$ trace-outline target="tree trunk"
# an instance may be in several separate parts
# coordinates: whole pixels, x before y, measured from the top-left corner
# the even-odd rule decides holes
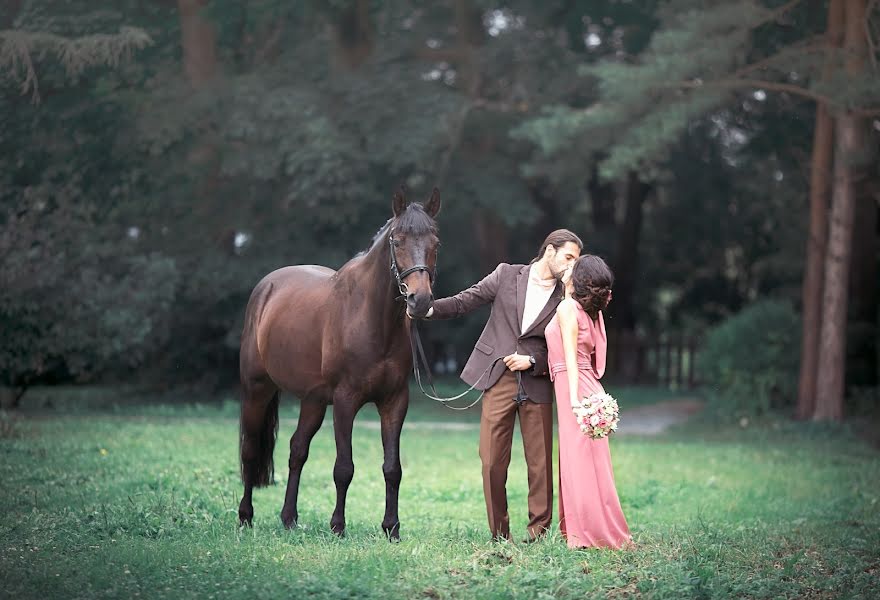
[[[816,114],[810,176],[810,219],[806,250],[806,264],[802,292],[802,339],[799,386],[796,416],[800,419],[809,419],[813,414],[815,407],[816,380],[818,371],[819,339],[822,316],[821,312],[823,293],[823,274],[828,228],[827,218],[829,182],[833,162],[833,121],[826,105],[820,102],[816,108]],[[830,0],[826,37],[828,45],[832,47],[839,46],[843,23],[842,0]],[[829,75],[827,67],[825,75]]]
[[[493,211],[482,209],[475,209],[473,223],[479,255],[481,273],[488,273],[495,269],[499,263],[510,261],[508,249],[508,229],[506,225]]]
[[[448,62],[455,66],[460,89],[470,98],[470,103],[463,106],[453,120],[449,128],[449,143],[439,162],[436,172],[435,180],[440,187],[444,184],[456,152],[465,136],[465,124],[480,97],[482,78],[479,62],[476,55],[476,46],[480,44],[483,38],[478,34],[482,27],[481,12],[473,6],[471,0],[454,0],[454,26],[456,33],[456,43],[448,48],[419,48],[415,53],[421,58],[435,63]]]
[[[850,264],[855,206],[855,184],[857,163],[865,158],[864,122],[850,112],[838,117],[836,124],[833,187],[828,244],[826,254],[821,329],[814,420],[839,420],[843,417],[847,314]],[[847,75],[855,80],[862,73],[866,55],[866,41],[864,33],[865,13],[865,0],[844,0],[844,8],[846,67]]]
[[[0,8],[0,29],[12,29],[15,19],[18,15],[25,0],[6,0]]]
[[[651,191],[652,186],[641,181],[636,172],[629,172],[625,193],[625,212],[618,236],[613,267],[615,272],[614,299],[609,309],[612,319],[609,323],[610,335],[614,336],[613,350],[609,354],[609,364],[613,364],[616,373],[628,381],[635,381],[639,374],[640,349],[637,344],[625,342],[635,340],[636,314],[634,304],[638,278],[638,258],[643,216],[644,203]]]
[[[533,206],[538,210],[541,216],[531,227],[532,233],[531,239],[543,240],[549,232],[560,227],[560,223],[564,223],[567,217],[563,214],[555,187],[547,177],[539,177],[526,181],[528,186]]]
[[[217,75],[216,34],[214,25],[203,16],[202,11],[207,4],[209,0],[178,0],[180,20],[184,70],[191,85],[195,88],[202,87],[211,81]]]
[[[880,247],[878,243],[878,206],[874,197],[873,182],[866,178],[855,188],[855,212],[850,280],[849,325],[848,358],[845,378],[849,385],[871,387],[877,386],[877,346],[878,332],[877,315],[878,303],[877,258]]]
[[[611,234],[616,225],[615,218],[615,192],[614,185],[601,181],[598,171],[599,156],[596,160],[592,168],[590,179],[587,184],[591,205],[591,214],[594,227],[596,231]]]
[[[338,54],[342,64],[348,68],[354,69],[364,63],[373,52],[373,29],[369,11],[369,0],[355,0],[343,9],[333,26],[336,37]]]
[[[802,291],[802,340],[797,417],[806,420],[812,416],[815,406],[815,390],[817,373],[823,290],[823,272],[827,238],[828,185],[833,155],[833,122],[826,106],[820,103],[817,107],[811,166],[810,195],[810,220],[806,251],[807,258]]]
[[[20,402],[27,388],[26,386],[18,387],[8,387],[0,384],[0,409],[5,410],[16,410],[20,408]]]
[[[601,156],[593,156],[595,162],[589,179],[586,184],[588,196],[589,215],[592,226],[589,231],[588,249],[590,253],[605,256],[612,256],[616,249],[617,232],[616,207],[617,186],[612,183],[606,183],[600,179],[597,166]]]
[[[221,149],[219,140],[209,124],[198,129],[203,130],[193,139],[186,158],[194,186],[192,215],[196,218],[212,225],[204,227],[203,232],[211,237],[207,239],[225,251],[228,246],[226,236],[228,226],[223,222],[217,223],[217,197],[220,186],[219,168]],[[203,90],[220,76],[217,59],[215,26],[203,13],[210,0],[177,0],[180,20],[183,69],[192,89]]]
[[[624,219],[619,233],[614,268],[615,272],[614,301],[611,310],[617,321],[616,328],[631,331],[635,328],[636,321],[634,305],[638,266],[638,254],[644,202],[651,190],[651,186],[641,181],[636,172],[630,172],[626,188],[626,203]]]

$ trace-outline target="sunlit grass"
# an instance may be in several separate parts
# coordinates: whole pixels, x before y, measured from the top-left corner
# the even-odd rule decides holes
[[[354,443],[356,470],[347,505],[348,531],[342,541],[328,532],[335,496],[332,475],[335,453],[330,415],[315,440],[302,478],[299,530],[284,531],[278,518],[286,481],[287,443],[294,424],[284,421],[276,454],[279,485],[255,492],[255,529],[238,529],[236,511],[241,491],[237,473],[237,422],[225,414],[210,416],[166,409],[158,416],[105,415],[57,416],[33,415],[3,424],[0,442],[3,514],[0,518],[0,577],[5,597],[44,598],[141,597],[506,598],[642,596],[656,598],[707,597],[868,597],[876,590],[880,568],[880,463],[877,452],[837,431],[787,426],[780,431],[684,430],[659,438],[620,437],[612,441],[617,486],[638,547],[627,551],[569,552],[556,532],[540,545],[489,544],[477,451],[477,431],[434,429],[422,425],[405,428],[402,443],[404,474],[400,505],[403,543],[390,545],[379,532],[384,508],[381,443],[367,413],[356,421]],[[513,531],[522,538],[526,521],[526,481],[521,445],[516,440],[508,485]]]

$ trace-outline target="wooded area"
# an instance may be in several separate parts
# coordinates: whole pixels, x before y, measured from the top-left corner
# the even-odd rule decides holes
[[[453,294],[489,273],[499,261],[530,261],[548,231],[566,226],[582,236],[589,252],[605,256],[617,276],[609,318],[612,339],[635,348],[667,348],[656,356],[687,355],[688,375],[724,397],[761,395],[745,412],[781,407],[804,419],[840,420],[854,394],[880,402],[878,387],[878,239],[880,96],[880,7],[875,0],[602,0],[441,0],[249,0],[11,0],[0,5],[0,380],[6,405],[13,405],[29,386],[65,382],[136,381],[164,387],[192,381],[214,388],[236,383],[238,338],[248,294],[263,274],[284,264],[322,264],[336,268],[364,247],[390,215],[391,193],[403,181],[419,198],[438,185],[444,198],[437,294]],[[434,354],[460,361],[470,350],[486,315],[430,328]],[[645,357],[618,356],[620,377]],[[669,339],[689,341],[670,355]]]

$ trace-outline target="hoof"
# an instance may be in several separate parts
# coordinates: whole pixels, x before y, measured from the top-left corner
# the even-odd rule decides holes
[[[344,522],[342,523],[335,523],[331,522],[330,527],[332,532],[336,535],[341,538],[345,538],[345,526]]]
[[[396,523],[389,527],[383,524],[383,530],[390,543],[400,543],[400,537],[399,533],[400,527],[400,522],[396,522]]]
[[[239,518],[239,525],[243,527],[243,526],[252,527],[253,515],[254,515],[252,507],[248,509],[247,507],[240,507],[238,512]]]
[[[283,526],[288,530],[296,528],[298,519],[298,515],[295,513],[290,514],[286,514],[283,511],[280,516]]]

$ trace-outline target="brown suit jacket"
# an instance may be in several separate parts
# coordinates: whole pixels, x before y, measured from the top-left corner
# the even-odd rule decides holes
[[[544,329],[552,318],[564,292],[563,283],[558,283],[550,298],[533,323],[525,333],[521,333],[521,326],[529,275],[530,265],[511,265],[503,262],[490,274],[476,284],[454,296],[434,301],[432,319],[448,319],[461,316],[491,302],[492,307],[489,319],[461,375],[462,380],[482,391],[496,384],[507,367],[500,360],[486,376],[480,377],[496,357],[517,353],[534,356],[536,360],[535,368],[523,372],[522,386],[529,398],[536,403],[551,403],[553,399],[553,388],[550,380]]]

